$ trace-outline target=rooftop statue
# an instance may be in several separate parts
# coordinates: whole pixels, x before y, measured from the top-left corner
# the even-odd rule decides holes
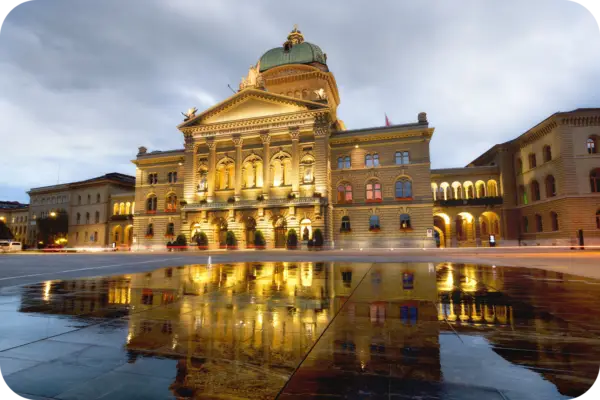
[[[181,114],[185,117],[184,121],[187,121],[195,117],[196,116],[196,112],[198,111],[196,107],[194,107],[189,109],[188,110],[186,113],[181,112],[183,113]]]

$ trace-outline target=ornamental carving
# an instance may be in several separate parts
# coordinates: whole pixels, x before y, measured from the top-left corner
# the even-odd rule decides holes
[[[233,144],[234,142],[235,147],[241,147],[243,142],[243,139],[239,136],[233,136],[232,138]]]
[[[300,131],[298,126],[294,126],[289,128],[289,133],[292,141],[296,141],[299,140],[300,136]]]
[[[328,135],[330,131],[329,120],[329,116],[328,114],[325,114],[321,115],[317,115],[315,118],[314,129],[314,133],[315,137],[322,137]]]
[[[269,131],[261,131],[260,133],[260,137],[263,144],[270,144],[271,138]]]
[[[217,149],[216,148],[216,142],[214,136],[212,136],[206,138],[206,144],[210,151]]]

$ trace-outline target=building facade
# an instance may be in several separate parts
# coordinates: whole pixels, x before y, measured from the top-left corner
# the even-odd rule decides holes
[[[212,248],[224,247],[228,230],[234,234],[241,248],[252,248],[256,231],[262,231],[269,248],[285,247],[287,233],[293,228],[302,242],[312,237],[316,228],[323,232],[326,244],[337,248],[400,247],[442,247],[502,245],[571,245],[575,243],[600,244],[600,160],[597,151],[600,134],[600,109],[580,109],[565,113],[558,113],[511,141],[495,146],[464,168],[432,169],[429,148],[434,130],[429,124],[425,113],[419,113],[415,123],[353,130],[347,130],[337,114],[340,98],[334,75],[328,68],[326,54],[316,45],[306,42],[301,32],[294,28],[283,45],[267,51],[242,80],[237,93],[201,113],[191,108],[178,128],[185,140],[184,149],[150,152],[142,146],[133,162],[137,166],[133,239],[135,249],[162,247],[175,236],[183,233],[192,242],[204,231]]]
[[[27,238],[28,215],[29,205],[20,203],[15,201],[0,201],[0,221],[5,224],[13,235],[13,241],[20,242],[25,242]]]
[[[55,218],[59,214],[66,214],[68,219],[68,231],[66,237],[66,245],[70,247],[105,247],[111,243],[110,226],[112,220],[115,200],[112,199],[124,195],[133,197],[135,185],[135,177],[117,173],[111,173],[87,180],[31,189],[28,193],[30,197],[29,218],[29,233],[27,239],[27,243],[32,245],[37,244],[43,246],[49,243],[39,243],[38,236],[38,220],[48,218]]]

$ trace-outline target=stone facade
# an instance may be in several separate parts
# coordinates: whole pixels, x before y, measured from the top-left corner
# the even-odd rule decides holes
[[[67,247],[106,247],[109,243],[109,223],[113,208],[113,196],[129,193],[133,197],[135,182],[135,178],[131,176],[117,173],[110,173],[99,177],[83,181],[30,189],[28,193],[30,197],[30,203],[28,219],[30,227],[28,233],[27,244],[34,245],[38,242],[37,237],[38,233],[37,222],[40,218],[52,218],[53,213],[65,212],[68,216],[68,222]]]
[[[13,241],[20,242],[26,242],[28,227],[28,217],[29,209],[28,204],[23,204],[13,201],[0,201],[0,219],[9,229],[14,236]]]

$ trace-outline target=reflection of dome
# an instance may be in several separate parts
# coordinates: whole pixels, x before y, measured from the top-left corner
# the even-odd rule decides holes
[[[268,51],[260,58],[259,65],[260,67],[259,72],[263,72],[267,70],[278,66],[290,64],[307,64],[318,63],[326,66],[326,56],[319,46],[304,41],[302,33],[295,27],[293,31],[289,34],[288,38],[283,47],[274,48]]]

